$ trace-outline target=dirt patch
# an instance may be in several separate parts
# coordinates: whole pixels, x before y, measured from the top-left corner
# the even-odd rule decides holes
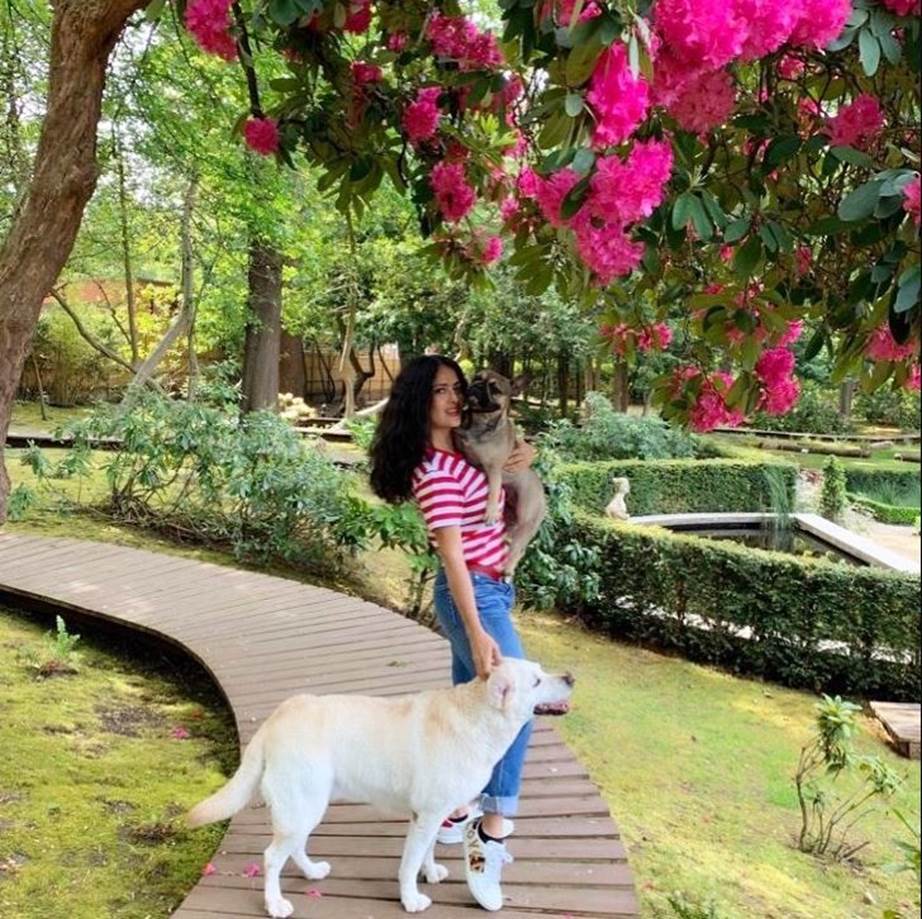
[[[129,801],[119,800],[100,799],[104,809],[107,813],[114,814],[122,814],[129,813],[137,809],[137,805]]]
[[[115,707],[98,705],[95,710],[100,720],[100,726],[103,731],[127,737],[139,737],[143,728],[160,727],[165,723],[165,718],[161,713],[151,709],[135,705],[123,705]]]
[[[119,828],[119,836],[124,839],[135,844],[146,845],[159,845],[177,836],[177,830],[172,824],[161,822],[156,822],[131,826],[127,825]]]

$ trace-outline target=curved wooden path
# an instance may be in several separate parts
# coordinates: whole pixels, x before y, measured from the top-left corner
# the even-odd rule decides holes
[[[357,598],[271,576],[106,544],[0,533],[0,601],[40,602],[148,632],[179,646],[205,666],[226,695],[244,745],[279,701],[296,692],[353,692],[390,696],[445,685],[449,671],[448,643],[429,630],[394,613]],[[633,880],[618,831],[588,774],[549,723],[537,725],[530,748],[516,835],[509,846],[516,860],[504,870],[505,919],[522,919],[538,915],[627,917],[638,915]],[[398,899],[397,870],[406,817],[379,813],[364,804],[334,804],[311,838],[310,855],[332,861],[332,876],[320,882],[305,881],[289,862],[283,880],[283,892],[296,906],[295,916],[322,919],[397,919],[405,916]],[[254,806],[235,816],[213,860],[217,873],[201,879],[174,914],[177,919],[263,916],[262,879],[242,876],[245,864],[260,860],[269,835],[266,809]],[[464,880],[459,847],[440,847],[436,857],[450,869],[449,879],[438,886],[423,885],[435,902],[425,915],[431,919],[456,919],[484,914],[471,899]]]

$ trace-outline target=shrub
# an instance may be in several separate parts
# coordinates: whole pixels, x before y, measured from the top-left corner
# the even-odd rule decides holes
[[[850,419],[844,418],[839,414],[837,393],[808,381],[803,384],[800,398],[792,410],[785,415],[777,416],[760,413],[754,414],[750,426],[757,429],[824,434],[848,433],[854,430],[854,423]]]
[[[876,500],[884,500],[888,504],[919,507],[920,486],[919,471],[913,468],[897,469],[864,468],[851,464],[845,471],[848,491],[870,496]]]
[[[599,393],[587,393],[584,403],[585,421],[580,428],[565,420],[552,423],[541,441],[566,458],[579,460],[640,459],[656,459],[692,457],[697,455],[698,447],[696,440],[686,432],[672,427],[658,416],[636,417],[615,411],[608,399]]]
[[[823,481],[820,499],[820,506],[822,514],[830,520],[840,520],[847,506],[847,485],[845,471],[841,463],[835,456],[831,456],[824,465],[823,472]]]
[[[911,701],[917,698],[920,675],[919,628],[919,577],[873,568],[848,566],[820,560],[802,560],[783,554],[669,532],[655,527],[620,524],[581,511],[574,515],[573,533],[579,544],[599,551],[599,598],[584,600],[575,608],[587,625],[608,633],[677,650],[690,658],[769,678],[788,685],[826,691]]]
[[[584,509],[601,513],[611,498],[613,477],[628,477],[631,489],[627,502],[630,513],[635,516],[648,514],[771,510],[774,505],[775,486],[767,477],[768,470],[778,470],[792,501],[796,490],[797,468],[792,464],[771,460],[726,459],[696,460],[681,459],[646,462],[638,460],[568,464],[561,470],[572,490],[575,504]]]
[[[918,431],[920,427],[920,391],[908,391],[902,388],[895,389],[887,387],[881,387],[872,393],[860,392],[856,395],[854,409],[856,415],[869,424],[897,427],[907,431]]]
[[[853,506],[867,513],[881,522],[896,525],[912,526],[919,515],[919,507],[909,507],[895,505],[878,501],[864,495],[858,495],[849,493],[848,497]]]

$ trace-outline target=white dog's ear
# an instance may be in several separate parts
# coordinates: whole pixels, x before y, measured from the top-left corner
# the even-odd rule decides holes
[[[488,699],[493,706],[501,710],[506,710],[514,697],[515,689],[515,680],[509,672],[502,668],[497,668],[492,671],[487,681]]]

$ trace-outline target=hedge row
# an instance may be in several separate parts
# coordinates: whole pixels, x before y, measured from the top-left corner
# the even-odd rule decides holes
[[[629,639],[680,650],[685,656],[797,687],[902,701],[917,701],[920,688],[920,578],[874,568],[859,568],[818,560],[802,560],[772,552],[668,532],[660,528],[618,523],[579,511],[573,520],[573,534],[583,545],[600,550],[601,591],[597,600],[583,603],[578,612],[589,626]],[[841,643],[842,650],[830,650],[826,642]],[[748,638],[736,633],[747,629]]]
[[[913,525],[920,515],[920,508],[893,505],[877,501],[864,495],[849,493],[847,498],[854,506],[868,513],[876,519],[885,523],[899,525]]]
[[[918,492],[920,474],[918,468],[896,469],[862,469],[846,466],[847,486],[849,492],[858,493],[876,493],[884,489],[890,489],[909,493]]]
[[[565,464],[560,472],[573,490],[573,499],[579,507],[592,512],[601,512],[610,501],[613,493],[612,480],[616,477],[628,477],[631,490],[627,500],[628,509],[633,516],[674,513],[753,511],[769,510],[774,507],[773,488],[780,487],[787,494],[787,507],[793,506],[797,475],[797,466],[780,461],[737,459],[681,459],[652,461],[634,460]]]

